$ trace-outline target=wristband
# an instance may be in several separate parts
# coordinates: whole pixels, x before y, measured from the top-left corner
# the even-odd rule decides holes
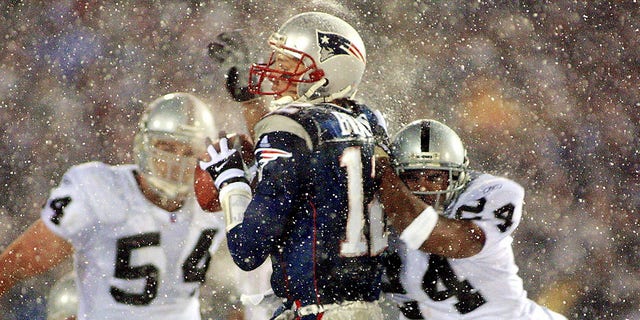
[[[235,178],[239,178],[246,179],[245,177],[245,173],[243,170],[236,168],[232,168],[223,171],[217,176],[214,182],[216,188],[221,189],[221,186],[226,182]]]
[[[228,231],[243,221],[245,211],[251,201],[252,195],[250,186],[244,182],[234,182],[224,186],[220,191],[219,200],[225,217],[226,231]]]
[[[415,250],[419,249],[422,245],[429,237],[437,223],[439,215],[437,213],[430,205],[424,210],[401,232],[400,239],[405,242],[408,248]]]

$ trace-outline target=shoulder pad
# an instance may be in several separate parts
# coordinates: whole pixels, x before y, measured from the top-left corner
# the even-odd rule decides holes
[[[467,187],[451,205],[445,210],[445,216],[457,219],[467,219],[476,221],[476,223],[486,226],[485,232],[491,229],[495,229],[502,233],[510,234],[517,226],[521,219],[524,196],[524,190],[519,184],[512,180],[503,177],[499,177],[488,174],[481,174],[471,181]]]
[[[103,178],[111,174],[110,166],[101,162],[94,161],[73,166],[69,169],[65,175],[74,176],[80,181],[92,179],[99,177]]]
[[[134,170],[135,166],[131,165],[125,165],[113,166],[99,162],[88,162],[70,168],[65,175],[62,183],[72,183],[83,192],[86,198],[94,208],[102,208],[112,206],[115,201],[119,201],[128,197],[130,190],[121,188],[122,185],[123,171],[129,171]],[[112,215],[108,217],[99,217],[105,221],[116,221],[124,218],[124,211],[122,216]],[[104,188],[109,188],[110,196],[106,197],[102,194],[105,192]]]
[[[291,133],[303,139],[310,150],[313,150],[313,143],[309,134],[305,128],[300,122],[300,118],[292,115],[295,113],[287,113],[287,108],[290,111],[295,111],[295,108],[290,109],[287,107],[277,110],[277,111],[266,116],[256,124],[254,129],[255,133],[254,141],[260,141],[260,138],[265,134],[278,131],[287,132]]]

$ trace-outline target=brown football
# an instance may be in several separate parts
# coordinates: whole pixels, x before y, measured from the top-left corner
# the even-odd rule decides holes
[[[203,170],[197,165],[196,165],[194,177],[194,190],[198,203],[203,210],[211,212],[216,212],[221,210],[220,204],[218,198],[219,193],[210,175],[207,171]]]
[[[206,211],[213,212],[221,211],[222,210],[218,199],[219,193],[209,173],[196,165],[194,176],[194,191],[198,202],[201,208]],[[251,162],[253,158],[253,145],[251,140],[246,134],[235,134],[237,133],[227,134],[221,133],[221,136],[226,136],[229,140],[229,144],[238,150],[241,150],[241,154],[245,163]],[[218,141],[213,142],[209,140],[206,144],[213,144],[219,151],[219,146]],[[209,154],[205,154],[199,158],[206,161],[210,160]]]

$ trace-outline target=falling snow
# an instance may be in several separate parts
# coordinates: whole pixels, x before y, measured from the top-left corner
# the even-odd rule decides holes
[[[436,118],[457,130],[468,147],[472,168],[507,176],[526,186],[525,216],[514,236],[516,259],[530,297],[574,319],[640,319],[640,212],[640,5],[635,1],[506,1],[499,5],[489,1],[304,1],[143,1],[143,5],[133,1],[16,1],[3,1],[0,22],[3,46],[0,52],[0,119],[2,124],[0,146],[0,245],[3,249],[39,217],[39,208],[69,166],[96,159],[108,163],[131,163],[131,143],[143,104],[167,92],[188,90],[206,98],[219,109],[219,126],[232,131],[245,131],[222,85],[224,72],[206,56],[207,44],[221,31],[240,29],[246,34],[255,61],[266,58],[266,37],[292,14],[311,10],[325,11],[344,18],[360,31],[367,47],[368,66],[357,98],[385,113],[391,135],[404,124],[419,118]],[[51,282],[70,268],[70,263],[23,283],[0,300],[4,319],[43,319],[45,296]],[[205,302],[204,316],[214,319],[231,294],[227,287],[201,291]],[[220,256],[217,264],[231,263]]]

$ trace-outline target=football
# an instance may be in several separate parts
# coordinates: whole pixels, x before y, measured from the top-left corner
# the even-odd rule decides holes
[[[194,190],[198,203],[203,210],[211,212],[216,212],[222,210],[218,199],[219,193],[210,174],[206,171],[201,169],[199,165],[196,165],[194,176]],[[220,134],[225,136],[229,139],[229,143],[236,149],[241,151],[241,154],[245,163],[251,163],[253,160],[253,144],[251,140],[247,135],[234,133],[230,134]],[[209,154],[205,154],[199,158],[206,161],[210,160]],[[218,141],[210,142],[219,149]]]
[[[210,175],[207,171],[203,170],[197,164],[196,166],[194,176],[194,190],[198,203],[203,210],[210,212],[216,212],[221,210],[220,204],[218,198],[218,191]]]

